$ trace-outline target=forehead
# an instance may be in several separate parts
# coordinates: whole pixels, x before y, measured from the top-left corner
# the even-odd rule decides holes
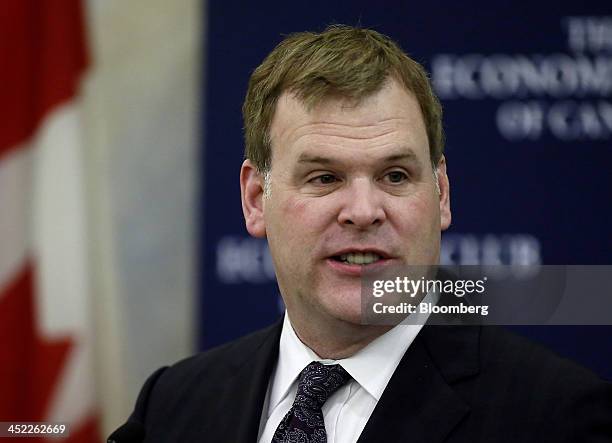
[[[300,155],[304,150],[335,146],[339,148],[374,148],[395,145],[407,146],[419,156],[428,156],[429,150],[427,135],[419,105],[414,95],[391,79],[376,93],[367,97],[357,104],[343,98],[329,98],[309,109],[291,93],[285,92],[279,98],[270,129],[273,157],[284,157],[288,154]]]

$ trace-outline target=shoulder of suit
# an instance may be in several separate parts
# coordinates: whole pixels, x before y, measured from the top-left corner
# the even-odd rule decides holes
[[[489,408],[503,410],[537,424],[543,436],[549,433],[568,439],[562,441],[607,441],[612,435],[612,383],[603,380],[593,372],[516,333],[497,327],[483,327],[480,336],[480,372],[479,381],[483,400],[479,403]],[[509,405],[519,405],[520,411],[508,411]]]
[[[480,335],[480,361],[482,370],[495,369],[503,367],[516,379],[522,378],[536,380],[543,385],[554,385],[562,391],[572,390],[604,383],[599,376],[588,369],[566,358],[562,357],[544,346],[514,332],[501,327],[491,326],[483,326]]]
[[[166,368],[161,378],[165,382],[188,384],[194,379],[201,379],[205,376],[209,379],[222,378],[226,376],[228,369],[235,369],[249,362],[249,357],[255,356],[260,348],[270,340],[273,340],[275,335],[279,334],[280,329],[279,322],[232,341],[184,359]]]

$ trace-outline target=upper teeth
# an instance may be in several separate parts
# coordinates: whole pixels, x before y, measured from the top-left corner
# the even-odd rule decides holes
[[[350,264],[358,264],[360,265],[373,263],[381,258],[380,256],[374,253],[366,252],[367,253],[362,253],[356,252],[358,253],[354,253],[342,254],[340,257],[341,260],[349,263]]]

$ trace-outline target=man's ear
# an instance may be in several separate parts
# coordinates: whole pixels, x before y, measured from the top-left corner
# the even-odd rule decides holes
[[[439,199],[441,230],[445,230],[451,225],[450,191],[449,180],[447,175],[445,158],[443,155],[437,164],[437,171],[438,187],[440,191]]]
[[[240,177],[241,197],[243,213],[247,230],[251,236],[262,238],[266,236],[265,224],[263,210],[264,178],[248,158],[243,162],[240,173]]]

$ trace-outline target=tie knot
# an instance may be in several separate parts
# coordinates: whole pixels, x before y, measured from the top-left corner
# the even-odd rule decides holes
[[[339,365],[324,365],[319,362],[312,362],[300,373],[297,394],[295,400],[295,405],[315,410],[319,410],[331,395],[348,381],[352,377]]]

